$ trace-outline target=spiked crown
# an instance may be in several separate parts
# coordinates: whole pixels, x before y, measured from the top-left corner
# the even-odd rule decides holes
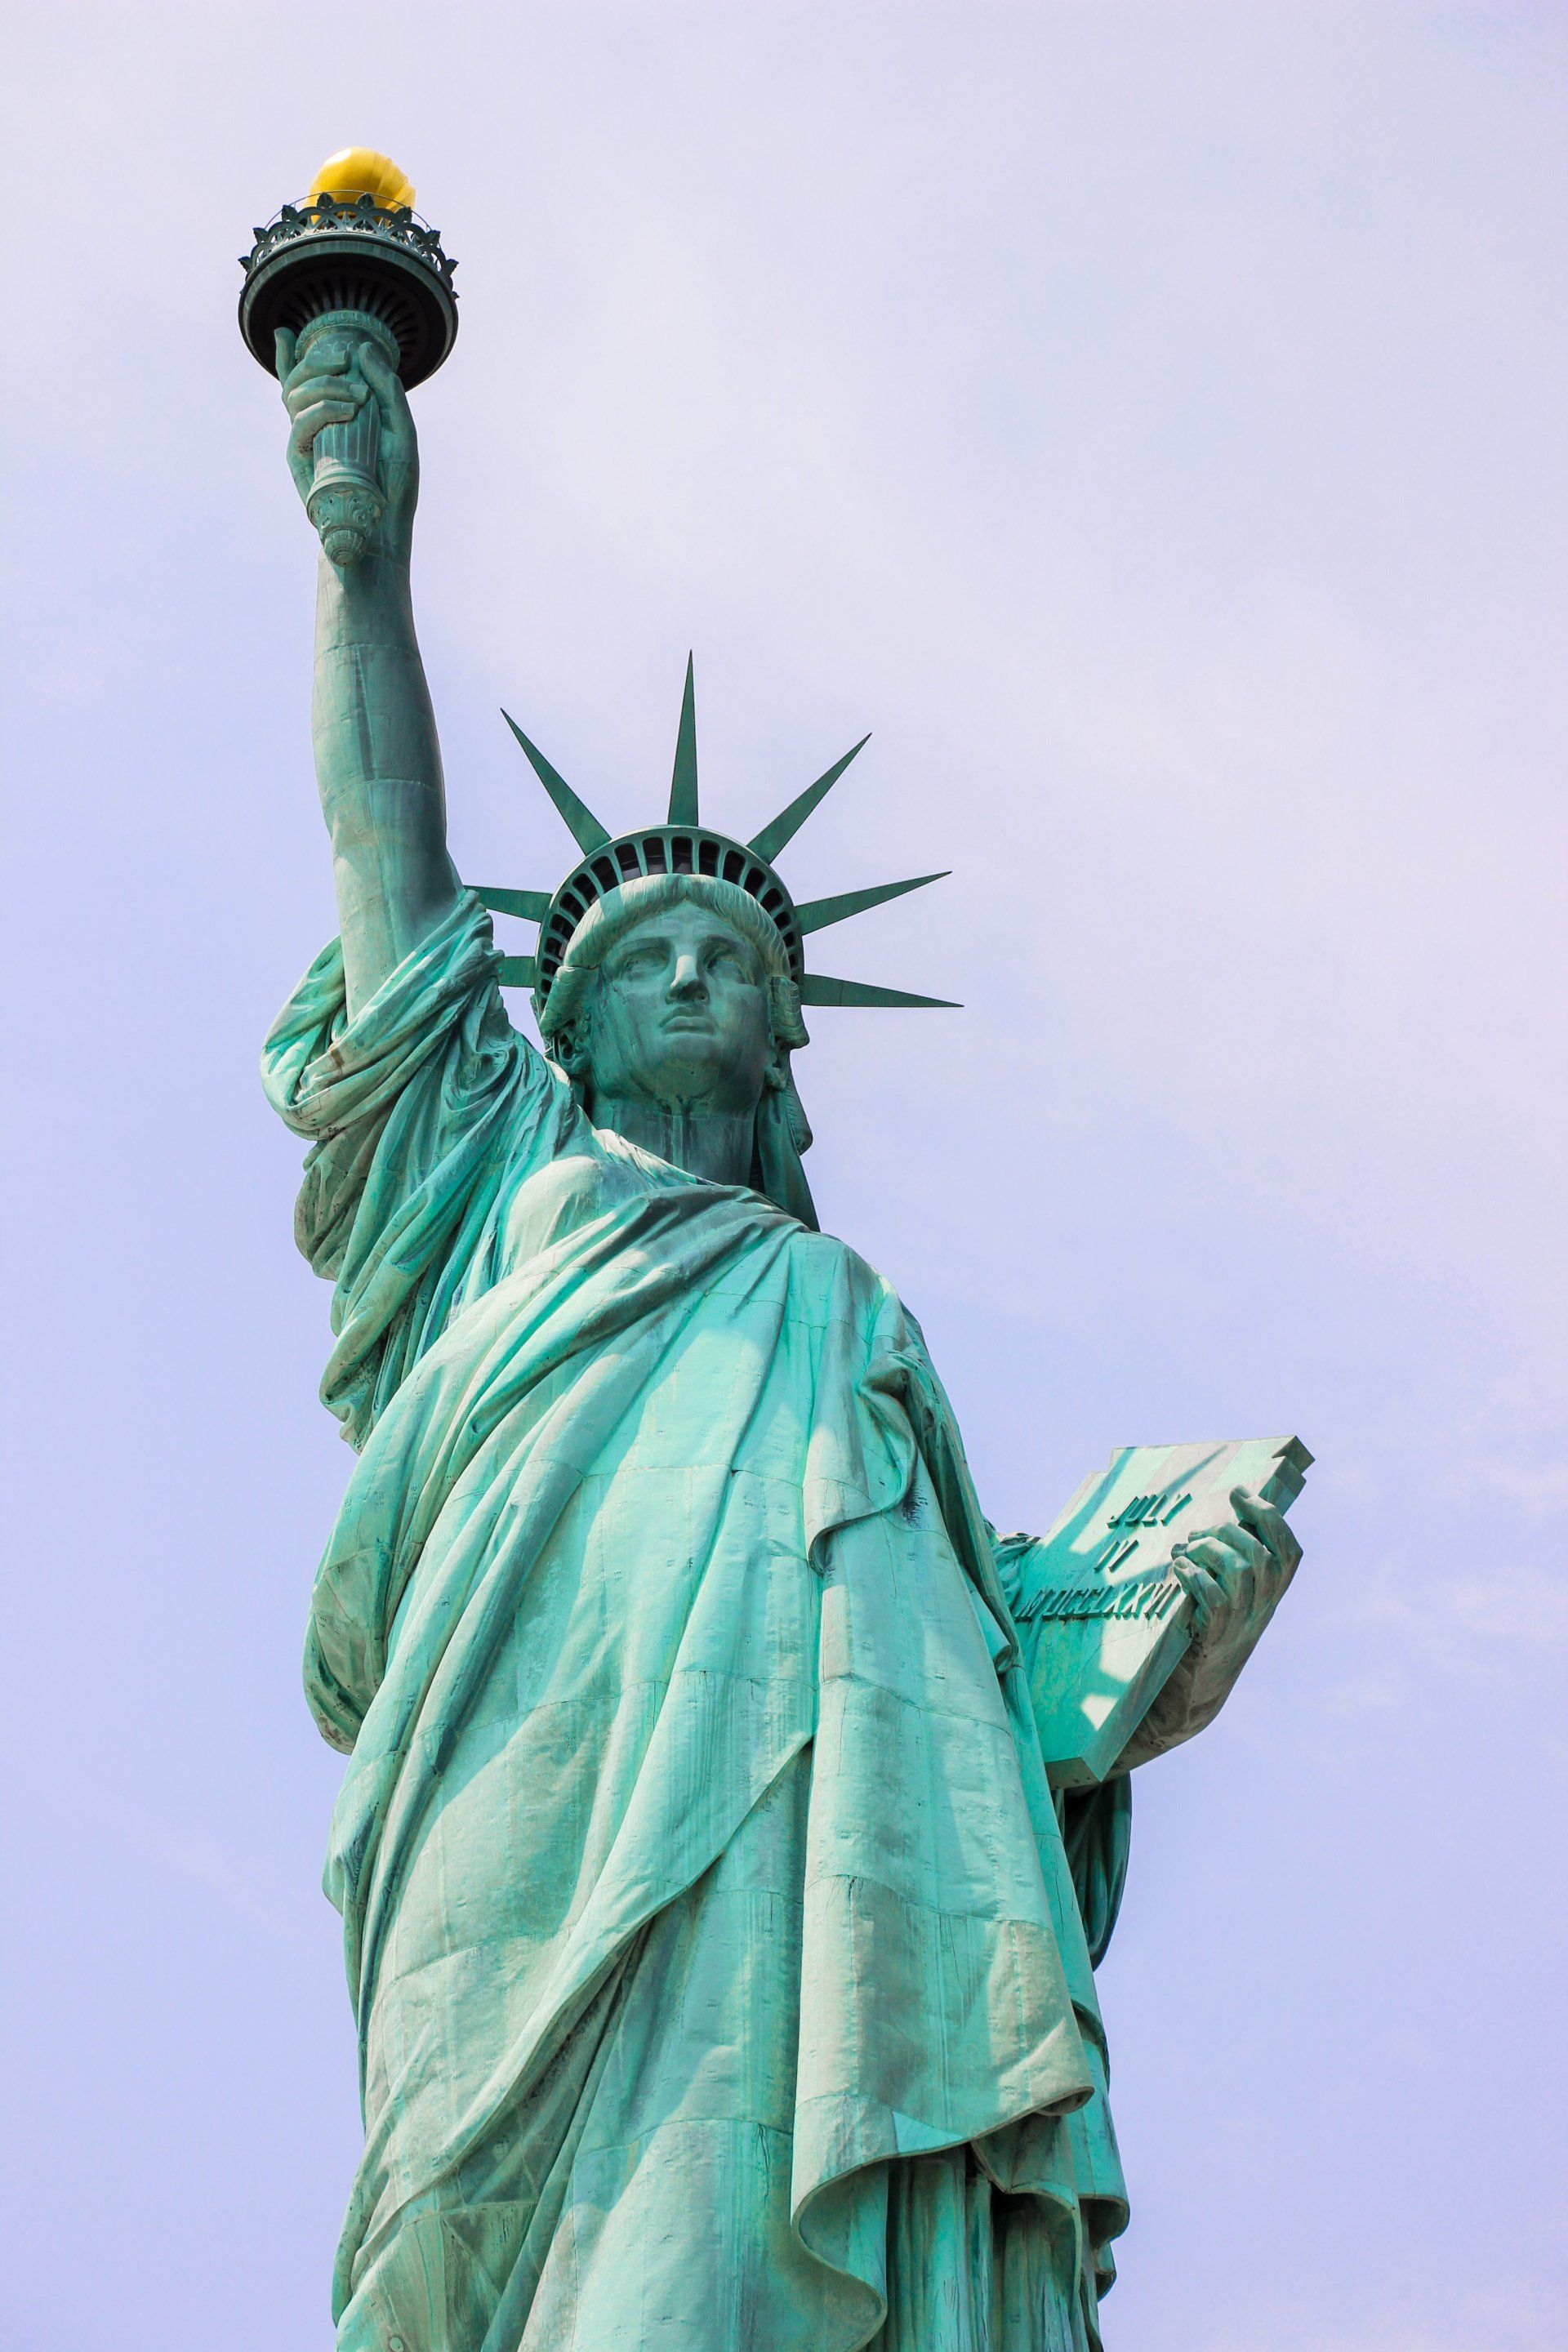
[[[692,665],[689,658],[667,817],[663,823],[613,837],[508,713],[502,715],[582,853],[581,860],[553,893],[481,885],[477,894],[488,908],[540,924],[536,954],[502,958],[500,983],[532,989],[537,1012],[542,1013],[574,933],[590,908],[628,882],[651,875],[679,874],[710,877],[743,888],[772,920],[781,937],[803,1005],[952,1009],[949,1001],[832,977],[805,968],[805,937],[942,877],[939,872],[796,904],[773,863],[863,748],[865,737],[745,844],[710,828],[700,820]]]

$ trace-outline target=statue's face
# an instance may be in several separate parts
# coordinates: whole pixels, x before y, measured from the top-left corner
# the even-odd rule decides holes
[[[587,1041],[588,1079],[593,1104],[636,1103],[689,1112],[743,1112],[756,1108],[773,1055],[765,977],[755,950],[727,924],[698,904],[683,903],[640,924],[612,949],[598,971]]]

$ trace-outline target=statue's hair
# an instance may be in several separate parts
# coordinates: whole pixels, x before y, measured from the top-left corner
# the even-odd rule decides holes
[[[787,1052],[809,1042],[802,1015],[800,994],[791,974],[786,946],[770,916],[738,885],[703,875],[668,875],[632,877],[588,909],[575,928],[540,1016],[541,1031],[547,1045],[579,1024],[589,1010],[595,975],[608,954],[637,927],[681,904],[699,904],[722,921],[756,950],[765,978],[773,1041]]]

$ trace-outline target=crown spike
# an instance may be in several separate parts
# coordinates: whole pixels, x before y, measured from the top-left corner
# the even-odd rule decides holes
[[[946,878],[951,869],[806,902],[796,908],[796,926],[803,935],[834,925],[942,878]]]
[[[501,956],[499,961],[496,977],[498,983],[504,987],[534,988],[536,979],[536,961],[535,957]]]
[[[487,909],[541,923],[549,910],[552,897],[549,892],[508,888],[496,886],[474,886],[476,894]]]
[[[501,714],[583,853],[586,854],[605,845],[610,839],[609,834],[504,709]]]
[[[672,824],[695,825],[699,823],[699,798],[694,708],[694,676],[692,656],[689,653],[667,821]]]
[[[806,973],[800,983],[799,993],[803,1006],[899,1009],[963,1009],[952,1001],[936,999],[884,987],[831,978],[823,974]]]
[[[755,835],[747,845],[759,856],[772,863],[794,836],[870,738],[867,735]]]

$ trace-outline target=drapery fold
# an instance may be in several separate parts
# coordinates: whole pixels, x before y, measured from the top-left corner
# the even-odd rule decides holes
[[[952,1415],[912,1318],[864,1261],[745,1189],[706,1184],[591,1128],[561,1077],[505,1024],[487,918],[469,896],[349,1023],[335,950],[319,959],[267,1042],[268,1091],[311,1147],[297,1223],[302,1249],[336,1284],[325,1395],[360,1454],[311,1600],[306,1683],[322,1733],[350,1756],[327,1863],[359,2025],[367,2139],[340,2252],[335,2296],[342,2352],[403,2335],[409,2352],[731,2345],[700,2315],[747,2280],[748,2343],[901,2349],[912,2284],[901,2235],[952,2210],[1008,2248],[976,2352],[1036,2352],[1045,2323],[1005,2315],[1051,2305],[1061,2342],[1094,2342],[1093,2301],[1124,2213],[1089,1949],[995,1563]],[[680,2263],[632,2263],[631,2215],[680,2240]],[[753,2215],[745,2247],[724,2241],[729,2210]],[[971,1595],[1001,1634],[994,1660]]]

